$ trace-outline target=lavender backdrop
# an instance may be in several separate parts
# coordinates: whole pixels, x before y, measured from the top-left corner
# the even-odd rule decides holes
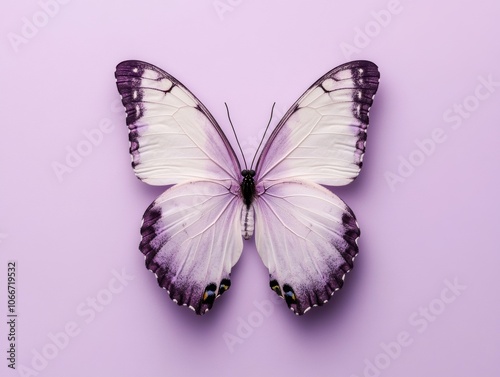
[[[2,193],[0,197],[0,312],[7,313],[7,261],[17,260],[17,370],[8,369],[7,315],[3,314],[0,330],[1,374],[7,376],[298,376],[364,377],[391,376],[498,376],[500,352],[498,282],[499,247],[496,238],[500,208],[498,194],[500,69],[498,44],[500,7],[496,1],[396,1],[275,1],[211,0],[183,2],[171,0],[115,2],[64,0],[21,1],[5,1],[0,16],[2,135],[0,154]],[[136,179],[130,166],[126,128],[113,77],[115,64],[126,59],[140,59],[156,64],[180,79],[205,103],[229,135],[223,102],[228,101],[235,126],[248,156],[254,151],[268,119],[272,102],[277,102],[274,124],[303,91],[325,71],[348,60],[367,59],[379,64],[382,79],[372,112],[365,163],[360,177],[348,187],[334,189],[355,211],[361,226],[360,254],[345,286],[328,305],[297,319],[268,287],[267,272],[250,240],[232,276],[233,287],[204,318],[173,304],[145,267],[138,248],[141,213],[164,188],[151,188]]]

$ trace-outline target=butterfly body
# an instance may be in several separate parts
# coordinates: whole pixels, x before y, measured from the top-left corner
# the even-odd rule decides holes
[[[241,233],[242,237],[246,240],[250,239],[253,234],[254,230],[254,210],[252,204],[255,198],[256,194],[256,190],[254,178],[255,174],[254,170],[245,169],[241,171],[241,177],[242,177],[239,189],[238,195],[241,199],[244,204],[241,209]]]
[[[201,102],[183,85],[168,73],[148,63],[133,60],[120,63],[116,71],[117,86],[126,110],[133,167],[138,178],[152,185],[173,185],[155,200],[144,213],[139,248],[144,255],[147,268],[154,272],[160,286],[166,289],[174,302],[191,308],[198,314],[203,314],[211,308],[216,298],[229,289],[231,269],[238,260],[243,249],[243,239],[250,239],[254,234],[257,251],[269,272],[271,289],[281,297],[295,314],[302,315],[312,307],[324,305],[343,284],[346,273],[350,271],[358,251],[359,227],[353,212],[342,200],[322,185],[338,186],[348,184],[359,175],[364,154],[369,110],[378,87],[379,73],[375,64],[367,61],[349,62],[329,71],[313,84],[288,111],[265,143],[255,166],[242,170],[232,147],[214,118]]]

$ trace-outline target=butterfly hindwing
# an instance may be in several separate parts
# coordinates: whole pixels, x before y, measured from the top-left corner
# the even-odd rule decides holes
[[[167,290],[171,298],[180,305],[190,306],[197,314],[203,314],[212,307],[214,300],[230,287],[230,271],[241,255],[243,244],[241,234],[240,217],[242,205],[240,198],[223,184],[209,181],[197,181],[176,185],[169,189],[152,203],[145,213],[141,230],[142,238],[140,249],[145,255],[147,268],[156,274],[159,285]]]
[[[266,187],[266,192],[256,199],[254,205],[257,219],[255,233],[257,249],[264,263],[269,268],[271,289],[284,298],[289,306],[296,314],[302,315],[312,307],[326,303],[333,293],[342,287],[345,274],[352,268],[354,259],[358,252],[357,239],[360,233],[353,213],[345,203],[327,189],[315,183],[297,180],[276,182]]]
[[[233,150],[214,118],[200,101],[180,82],[164,71],[150,64],[134,60],[121,62],[117,67],[115,72],[117,86],[127,113],[127,124],[129,128],[130,151],[132,158],[132,165],[138,178],[152,185],[167,185],[186,181],[204,179],[226,180],[228,179],[237,180],[241,169]]]
[[[365,149],[366,133],[369,121],[368,113],[377,89],[380,75],[376,65],[367,61],[354,61],[340,66],[327,73],[311,86],[288,111],[269,138],[258,161],[256,170],[258,179],[268,181],[287,179],[302,179],[326,185],[338,186],[348,184],[359,174]]]

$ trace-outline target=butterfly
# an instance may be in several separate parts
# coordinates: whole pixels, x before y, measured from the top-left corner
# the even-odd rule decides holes
[[[305,314],[311,307],[324,305],[343,284],[346,273],[350,271],[358,251],[359,227],[353,212],[342,200],[322,185],[339,186],[348,184],[358,176],[362,165],[371,105],[379,83],[380,74],[376,65],[368,61],[354,61],[336,67],[317,80],[285,114],[265,143],[255,166],[243,169],[229,141],[212,115],[196,96],[174,77],[152,64],[131,60],[119,63],[115,73],[117,88],[126,111],[132,166],[138,178],[150,185],[171,186],[150,205],[144,213],[141,229],[140,251],[145,255],[145,266],[155,274],[159,285],[168,291],[170,298],[179,305],[187,306],[200,315],[211,309],[216,299],[231,287],[230,273],[243,251],[243,239],[248,240],[255,234],[256,249],[269,272],[271,289],[284,299],[289,308],[297,315]]]

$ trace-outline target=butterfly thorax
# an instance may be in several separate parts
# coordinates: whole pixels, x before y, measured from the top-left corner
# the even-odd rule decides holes
[[[249,208],[254,198],[255,192],[255,184],[254,180],[255,172],[254,170],[243,170],[241,173],[243,177],[240,187],[241,187],[241,193],[243,198],[244,204]]]

